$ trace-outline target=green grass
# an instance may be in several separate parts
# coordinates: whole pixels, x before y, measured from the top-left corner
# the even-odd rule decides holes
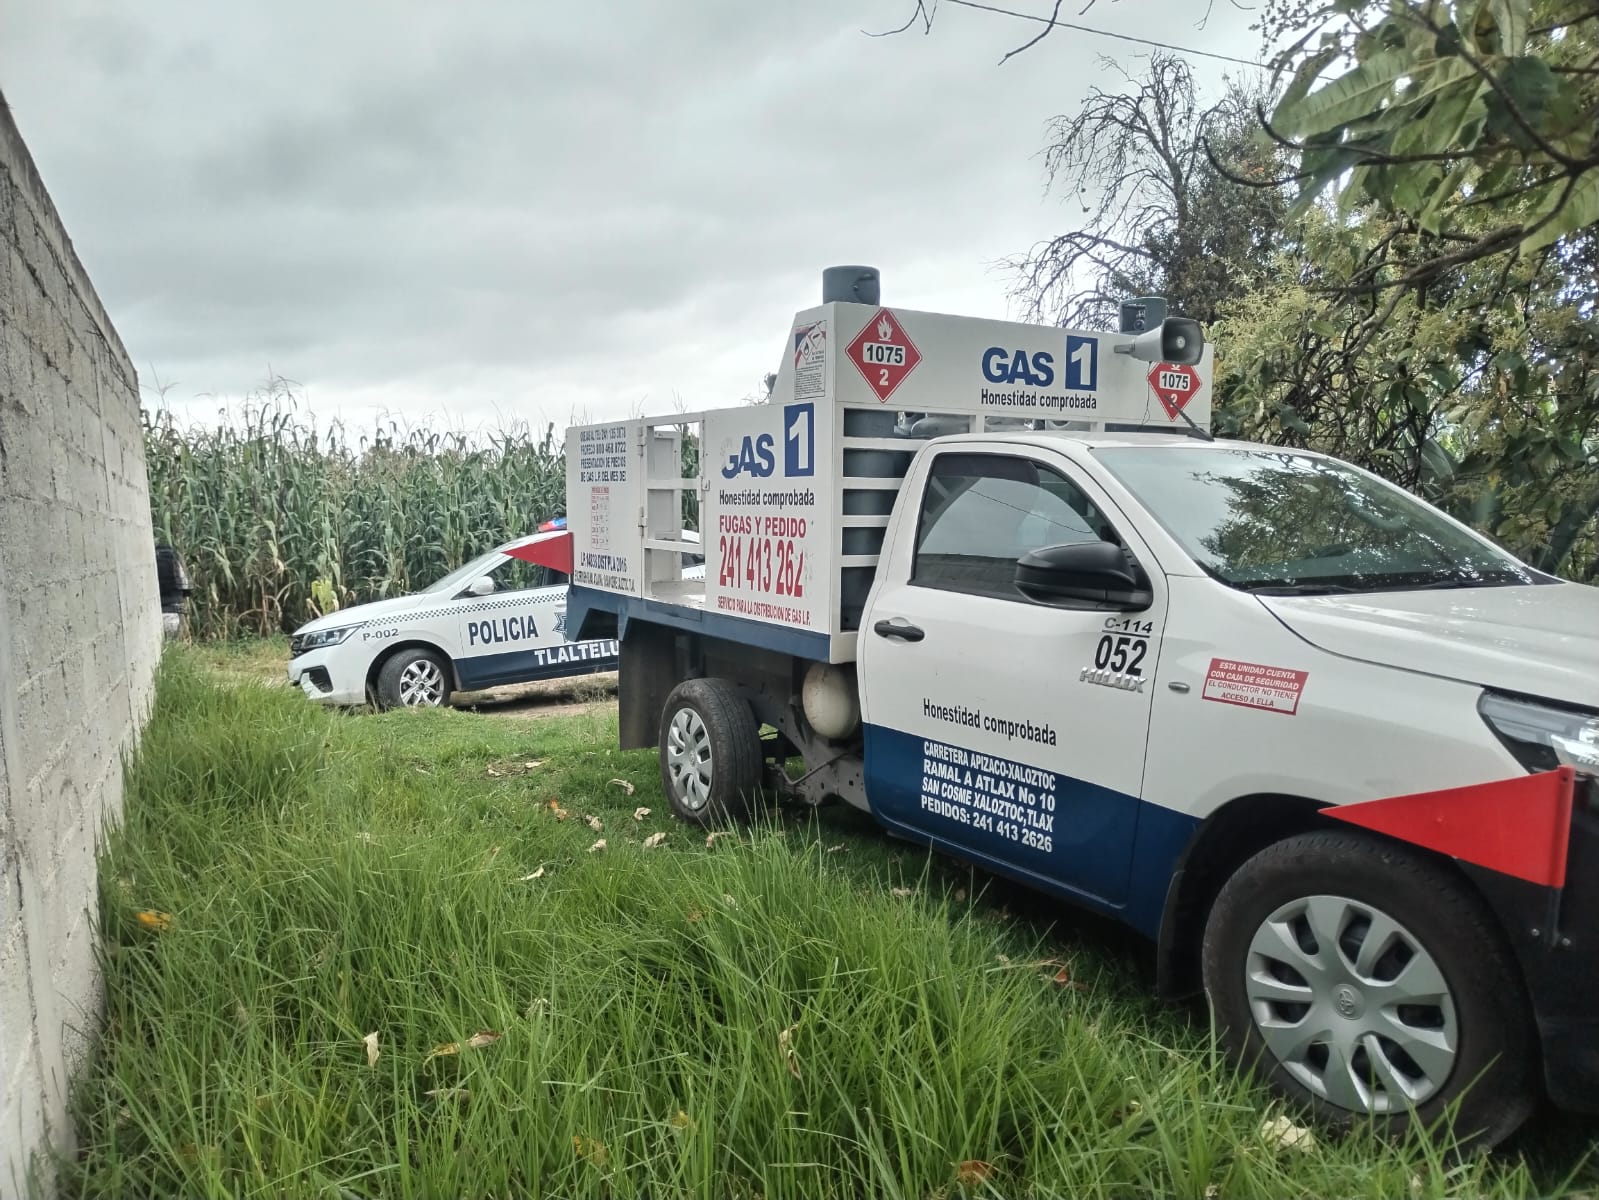
[[[850,814],[777,812],[707,848],[704,835],[668,818],[652,754],[616,752],[614,711],[533,721],[451,712],[338,715],[318,710],[293,691],[240,682],[241,651],[174,650],[163,665],[156,713],[130,777],[125,826],[111,841],[102,875],[108,1022],[100,1055],[77,1089],[81,1150],[65,1167],[67,1196],[450,1197],[651,1196],[1421,1197],[1552,1194],[1585,1164],[1581,1137],[1567,1129],[1532,1147],[1454,1168],[1418,1141],[1390,1147],[1361,1134],[1289,1152],[1267,1146],[1259,1131],[1276,1107],[1213,1058],[1203,1026],[1149,1000],[1136,945],[1089,922],[1052,923],[1050,907],[887,839]],[[364,1036],[377,1032],[379,1059],[369,1066]],[[475,1049],[465,1041],[484,1029],[501,1036]],[[138,918],[151,910],[172,919],[158,930]]]

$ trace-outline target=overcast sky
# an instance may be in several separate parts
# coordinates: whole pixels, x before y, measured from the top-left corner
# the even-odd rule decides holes
[[[1136,70],[1145,48],[1064,30],[1000,67],[996,60],[1038,30],[1029,22],[943,5],[929,36],[864,37],[904,21],[914,0],[523,0],[272,0],[0,0],[0,86],[153,405],[157,377],[178,412],[202,417],[262,386],[269,369],[301,383],[315,414],[368,422],[377,410],[457,428],[668,410],[733,404],[777,366],[791,313],[817,302],[823,266],[864,261],[882,269],[885,302],[972,315],[1008,317],[1007,276],[992,264],[1081,219],[1081,207],[1044,195],[1040,149],[1047,119],[1073,110],[1090,85],[1113,86],[1101,55]],[[1097,0],[1082,23],[1251,58],[1260,50],[1249,13],[1220,0],[1203,29],[1204,0]],[[1195,59],[1200,80],[1219,87],[1224,64]],[[1050,0],[999,0],[1006,7],[1047,14]]]

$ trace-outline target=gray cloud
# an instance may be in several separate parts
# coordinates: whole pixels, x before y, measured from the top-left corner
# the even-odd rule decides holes
[[[609,416],[680,393],[695,407],[735,401],[775,360],[789,314],[814,301],[820,267],[839,260],[876,262],[894,303],[1004,316],[1006,280],[987,264],[1071,223],[1075,211],[1043,196],[1038,150],[1046,119],[1073,107],[1091,82],[1107,83],[1100,55],[1132,61],[1128,45],[1061,31],[1000,69],[995,61],[1035,27],[946,5],[931,36],[863,37],[904,20],[908,0],[816,0],[804,6],[741,0],[624,0],[584,5],[283,0],[253,5],[167,0],[112,7],[95,0],[1,0],[0,82],[101,294],[145,377],[179,381],[170,398],[247,393],[271,367],[306,384],[317,412],[388,410],[463,423],[512,416],[563,421],[575,410]],[[1222,5],[1202,31],[1193,0],[1099,0],[1087,21],[1233,53],[1247,45],[1246,15]]]

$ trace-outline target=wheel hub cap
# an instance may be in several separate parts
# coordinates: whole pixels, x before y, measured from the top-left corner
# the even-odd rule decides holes
[[[1456,1061],[1459,1039],[1456,1011],[1448,984],[1432,956],[1406,927],[1378,908],[1340,897],[1319,895],[1284,904],[1262,923],[1251,942],[1245,969],[1245,988],[1255,1025],[1271,1054],[1300,1084],[1334,1106],[1361,1113],[1393,1113],[1425,1102],[1446,1084]]]
[[[418,660],[407,665],[400,674],[399,691],[402,704],[409,706],[439,706],[444,699],[445,685],[443,673],[437,664],[429,660]]]
[[[713,777],[713,763],[708,730],[697,712],[685,707],[677,712],[669,723],[666,744],[668,774],[678,798],[692,812],[702,809],[708,801]]]

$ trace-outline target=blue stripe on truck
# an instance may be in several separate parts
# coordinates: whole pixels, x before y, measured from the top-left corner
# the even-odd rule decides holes
[[[1199,825],[1199,819],[1056,771],[1030,771],[1025,765],[986,754],[982,762],[964,762],[946,752],[953,744],[875,725],[865,726],[868,792],[873,815],[892,832],[974,863],[983,868],[1113,916],[1153,938],[1157,935],[1172,874]],[[1011,793],[1030,784],[1052,796],[1052,812]],[[1009,837],[996,827],[1001,820],[1012,828]],[[1038,836],[1050,837],[1047,851]],[[936,836],[947,827],[951,836]]]
[[[805,630],[658,601],[651,601],[573,584],[567,594],[567,627],[569,636],[584,636],[584,624],[593,613],[609,613],[616,617],[618,638],[623,638],[630,620],[676,628],[706,636],[770,650],[806,660],[828,662],[831,643],[827,634]]]

